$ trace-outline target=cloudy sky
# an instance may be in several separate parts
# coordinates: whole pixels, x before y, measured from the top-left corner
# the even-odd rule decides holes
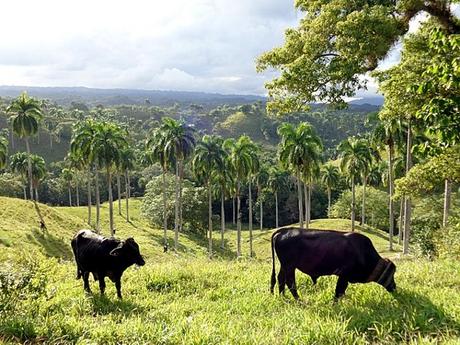
[[[292,0],[133,0],[129,1],[111,0],[81,0],[77,1],[49,0],[17,0],[2,2],[2,17],[0,21],[0,85],[53,86],[81,86],[103,88],[128,88],[197,91],[265,95],[264,82],[274,77],[272,73],[256,74],[254,61],[261,53],[282,44],[284,30],[288,27],[296,26],[301,16],[295,11]],[[399,56],[396,50],[384,64],[392,64]]]

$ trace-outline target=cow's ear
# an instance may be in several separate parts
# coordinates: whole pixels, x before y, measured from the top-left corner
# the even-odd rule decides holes
[[[122,244],[121,244],[118,246],[110,252],[110,255],[113,256],[119,256],[121,254]]]

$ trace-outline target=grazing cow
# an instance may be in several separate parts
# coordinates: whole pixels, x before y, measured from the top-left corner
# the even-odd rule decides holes
[[[392,261],[380,257],[369,238],[359,233],[320,230],[316,231],[293,228],[283,228],[274,232],[271,239],[272,253],[272,263],[271,294],[276,283],[274,254],[275,250],[281,265],[278,277],[279,292],[284,293],[286,283],[294,298],[299,299],[296,287],[295,276],[295,268],[311,276],[314,283],[319,276],[330,275],[338,275],[338,280],[335,292],[335,300],[343,296],[349,283],[357,283],[376,282],[384,287],[387,291],[392,292],[397,288],[394,279],[396,267]]]
[[[112,238],[105,238],[89,230],[81,230],[76,234],[71,243],[77,266],[77,279],[83,277],[85,291],[91,292],[88,279],[89,273],[93,274],[94,279],[99,281],[100,292],[104,295],[105,285],[105,276],[109,277],[116,286],[118,298],[122,298],[121,293],[121,278],[124,271],[130,266],[134,264],[142,266],[146,263],[140,253],[138,244],[131,238],[122,241]]]

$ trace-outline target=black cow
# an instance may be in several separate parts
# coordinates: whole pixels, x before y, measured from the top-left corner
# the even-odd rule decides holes
[[[393,292],[396,288],[394,277],[396,266],[389,260],[380,257],[369,238],[359,233],[322,230],[317,231],[293,228],[283,228],[274,232],[271,239],[272,251],[272,262],[271,293],[273,293],[276,282],[274,253],[275,250],[281,265],[278,277],[279,292],[284,293],[286,283],[294,298],[299,299],[296,287],[295,276],[295,268],[311,276],[314,283],[319,276],[332,275],[338,275],[338,280],[335,292],[335,300],[343,296],[349,283],[364,283],[374,281],[386,288],[388,292]]]
[[[105,238],[89,230],[81,230],[76,234],[71,243],[77,266],[77,279],[83,276],[84,288],[87,292],[91,292],[88,279],[89,273],[93,274],[94,279],[99,281],[100,292],[104,295],[105,285],[105,276],[109,277],[116,286],[118,298],[122,298],[121,293],[121,278],[124,271],[130,266],[134,264],[142,266],[146,263],[140,253],[138,244],[131,238],[122,241],[112,238]]]

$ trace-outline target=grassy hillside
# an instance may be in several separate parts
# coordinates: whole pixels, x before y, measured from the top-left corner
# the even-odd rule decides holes
[[[228,248],[212,260],[206,258],[205,240],[196,236],[181,235],[181,248],[178,254],[161,252],[161,230],[153,228],[139,216],[139,200],[132,202],[132,224],[116,216],[117,235],[121,237],[134,236],[146,258],[146,267],[128,269],[123,278],[123,301],[116,300],[114,284],[108,282],[106,298],[99,296],[97,286],[92,282],[93,296],[83,294],[82,282],[74,280],[75,268],[72,261],[59,259],[69,257],[67,247],[72,234],[85,225],[86,208],[51,208],[39,206],[48,226],[48,233],[40,234],[34,207],[18,199],[0,198],[0,320],[0,339],[7,343],[54,343],[143,344],[150,343],[173,344],[380,344],[411,343],[435,344],[442,343],[457,344],[460,334],[459,275],[460,263],[447,261],[403,260],[397,258],[398,253],[392,253],[398,268],[396,276],[399,291],[392,295],[376,284],[351,284],[346,295],[337,305],[332,302],[336,277],[321,277],[315,287],[307,276],[297,273],[297,279],[302,302],[295,302],[288,293],[285,297],[269,295],[268,291],[271,263],[269,249],[270,231],[255,231],[255,259],[233,260],[235,233],[230,230],[226,235]],[[342,220],[319,220],[312,223],[315,228],[347,230],[350,222]],[[387,245],[383,232],[373,230],[366,233],[381,252]],[[245,231],[243,252],[248,252],[247,235]],[[107,208],[103,207],[103,219],[107,220]],[[104,222],[105,235],[108,227]]]

